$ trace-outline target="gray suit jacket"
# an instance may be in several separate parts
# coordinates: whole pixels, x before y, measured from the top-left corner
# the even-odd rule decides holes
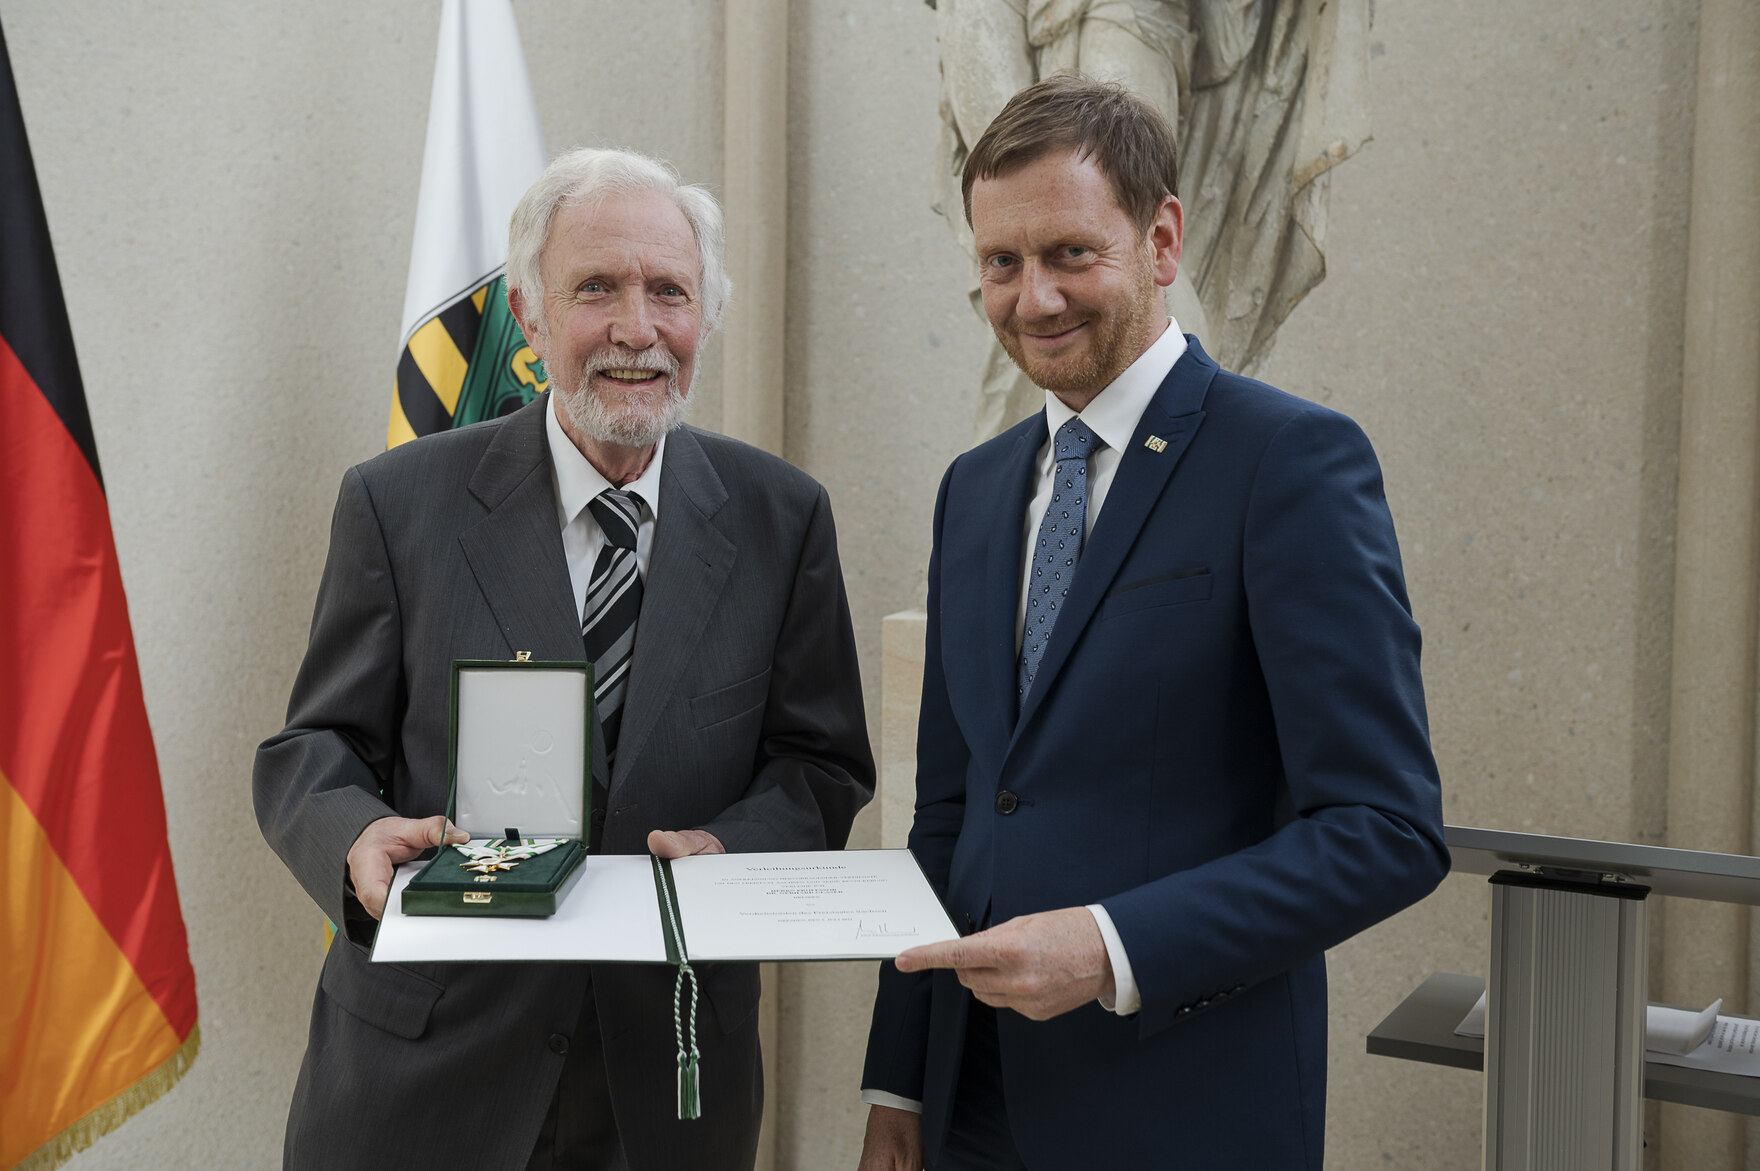
[[[307,652],[290,699],[286,728],[260,746],[254,774],[255,809],[265,838],[328,917],[346,927],[325,960],[285,1142],[288,1167],[524,1166],[557,1083],[591,974],[619,1131],[633,1167],[750,1167],[763,1097],[756,1034],[757,977],[754,965],[704,966],[700,1031],[704,1117],[688,1124],[675,1120],[671,968],[641,965],[489,964],[368,964],[373,923],[345,889],[347,851],[366,824],[385,815],[430,816],[446,808],[449,668],[453,659],[582,659],[583,649],[560,533],[544,424],[547,396],[507,417],[403,445],[349,471],[343,479]],[[715,434],[684,427],[667,439],[662,491],[614,774],[595,736],[596,846],[606,853],[640,853],[654,828],[707,828],[732,851],[839,848],[874,784],[855,650],[828,499],[819,484],[778,458]]]

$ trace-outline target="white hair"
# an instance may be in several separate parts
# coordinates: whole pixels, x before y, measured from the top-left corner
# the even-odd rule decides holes
[[[698,248],[704,335],[720,324],[732,287],[725,270],[723,216],[717,200],[703,186],[682,183],[671,165],[635,152],[617,149],[577,148],[556,157],[518,202],[510,220],[507,267],[508,284],[528,306],[541,307],[543,290],[540,263],[556,211],[564,205],[595,202],[613,194],[648,189],[670,198],[692,227]],[[541,308],[536,317],[543,322]]]

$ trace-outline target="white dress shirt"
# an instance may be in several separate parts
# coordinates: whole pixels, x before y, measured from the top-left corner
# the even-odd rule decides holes
[[[1188,346],[1177,322],[1171,319],[1163,334],[1079,413],[1082,420],[1105,446],[1088,457],[1088,494],[1085,521],[1087,534],[1091,534],[1123,455],[1146,408]],[[1045,392],[1047,431],[1038,456],[1035,490],[1022,521],[1024,535],[1020,592],[1018,600],[1015,645],[1018,659],[1036,535],[1052,496],[1055,465],[1051,437],[1076,414],[1050,391]],[[1142,1003],[1125,949],[1108,912],[1099,903],[1088,906],[1102,934],[1114,976],[1114,996],[1100,998],[1101,1006],[1122,1016],[1139,1012]],[[921,1103],[879,1090],[863,1089],[863,1102],[921,1113]]]
[[[587,460],[562,429],[555,411],[559,408],[553,395],[545,418],[562,539],[574,596],[576,615],[581,616],[594,565],[605,542],[604,534],[587,504],[607,489],[615,487]],[[641,501],[636,551],[639,575],[645,583],[660,499],[660,474],[666,441],[662,436],[647,467],[639,477],[624,488]]]

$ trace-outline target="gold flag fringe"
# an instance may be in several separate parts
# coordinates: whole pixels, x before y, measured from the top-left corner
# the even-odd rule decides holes
[[[192,1066],[200,1049],[200,1028],[198,1023],[175,1053],[135,1083],[81,1117],[40,1146],[15,1167],[13,1171],[52,1171],[167,1093]]]

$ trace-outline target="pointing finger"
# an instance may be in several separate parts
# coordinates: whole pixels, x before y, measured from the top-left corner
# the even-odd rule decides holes
[[[958,968],[967,961],[967,949],[963,940],[955,940],[912,948],[901,953],[894,962],[900,971],[909,972],[922,970]]]

